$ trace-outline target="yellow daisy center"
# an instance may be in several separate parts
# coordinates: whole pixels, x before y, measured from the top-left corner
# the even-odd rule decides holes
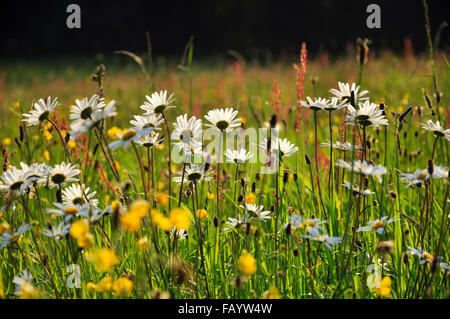
[[[380,221],[375,222],[372,226],[372,230],[373,228],[374,230],[382,227],[385,225],[384,222]]]
[[[132,129],[131,129],[127,131],[123,134],[122,139],[124,141],[126,141],[130,139],[136,135],[136,131]]]
[[[64,210],[64,214],[69,215],[74,215],[78,213],[80,211],[75,207],[69,207]]]

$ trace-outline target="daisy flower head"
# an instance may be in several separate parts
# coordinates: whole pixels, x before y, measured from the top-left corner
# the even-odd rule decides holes
[[[45,182],[48,171],[50,168],[49,166],[43,163],[34,163],[30,165],[24,164],[26,163],[21,162],[20,164],[21,168],[25,175],[27,180],[34,184],[38,185],[37,184]]]
[[[1,235],[0,238],[0,249],[2,249],[18,241],[20,238],[24,233],[32,228],[31,224],[23,224],[25,225],[21,225],[18,229],[17,232],[13,233],[6,232]]]
[[[203,117],[211,123],[205,124],[205,126],[210,127],[216,128],[221,131],[225,131],[227,132],[234,128],[241,126],[241,119],[236,117],[238,111],[231,108],[227,108],[225,109],[215,109],[208,111],[207,115]]]
[[[153,132],[149,135],[146,135],[142,136],[138,139],[135,141],[137,145],[142,146],[149,148],[160,145],[164,138],[159,139],[159,133]]]
[[[332,97],[332,98],[328,100],[328,103],[322,108],[326,111],[330,111],[329,112],[342,109],[346,107],[348,103],[344,100],[344,101],[336,97]]]
[[[159,93],[157,92],[152,93],[151,96],[147,95],[146,97],[147,101],[145,101],[143,105],[139,107],[145,111],[146,111],[146,115],[151,113],[162,114],[169,109],[177,107],[170,104],[175,101],[174,94],[171,94],[168,98],[166,90],[162,91],[162,89]]]
[[[337,98],[342,101],[349,103],[351,99],[351,92],[354,92],[355,102],[356,105],[360,102],[368,100],[370,98],[366,95],[370,92],[366,90],[360,92],[360,86],[356,86],[355,82],[350,85],[349,83],[338,82],[339,89],[330,89],[329,92],[335,96]]]
[[[389,224],[399,220],[399,219],[394,218],[388,219],[388,216],[385,216],[380,219],[375,220],[373,221],[369,221],[369,226],[359,227],[356,232],[367,231],[375,231],[380,235],[382,235],[385,231],[385,227]]]
[[[427,263],[432,263],[434,259],[434,256],[420,248],[412,248],[414,247],[407,246],[408,250],[408,253],[412,255],[420,258],[420,262],[419,262],[421,265]]]
[[[56,203],[53,203],[54,208],[50,208],[46,210],[48,214],[52,214],[59,217],[64,217],[64,220],[66,223],[70,221],[73,217],[78,216],[84,216],[88,215],[91,209],[91,207],[88,203],[81,205],[77,205],[79,204],[74,205],[70,203],[69,204],[65,204],[54,202]]]
[[[15,295],[21,298],[22,299],[33,299],[38,297],[39,295],[39,291],[32,285],[33,278],[31,274],[28,270],[25,269],[19,276],[14,276],[13,281],[13,282],[15,286]]]
[[[252,217],[257,220],[266,221],[270,219],[271,219],[271,211],[264,211],[264,206],[262,205],[251,204],[245,203],[245,206],[240,205],[240,207],[251,213]]]
[[[189,156],[200,151],[202,147],[202,121],[194,116],[188,119],[186,114],[177,117],[176,121],[173,125],[175,129],[172,132],[171,136],[172,144],[180,151],[184,151],[187,156]]]
[[[432,120],[428,120],[427,123],[423,123],[421,124],[422,128],[428,131],[432,131],[436,138],[437,137],[441,137],[445,136],[446,139],[450,141],[450,129],[444,129],[441,125],[439,121],[438,120],[435,124]]]
[[[184,229],[178,229],[174,227],[170,233],[170,237],[172,240],[175,236],[177,239],[178,240],[184,240],[188,238],[188,234],[186,230]]]
[[[34,103],[33,107],[29,113],[22,114],[26,118],[21,120],[28,123],[28,126],[35,126],[47,120],[51,114],[59,104],[57,97],[53,101],[49,95],[46,102],[42,97],[37,103]]]
[[[324,147],[332,147],[337,150],[346,152],[348,151],[352,151],[353,149],[357,150],[357,151],[361,149],[361,146],[358,145],[354,146],[349,142],[347,141],[343,143],[336,141],[337,142],[332,144],[329,142],[325,143],[321,143],[321,146]]]
[[[448,168],[435,165],[433,168],[433,172],[432,177],[435,178],[442,178],[448,181],[450,180],[450,171]]]
[[[151,113],[142,116],[138,115],[134,115],[134,120],[130,120],[130,124],[137,129],[143,129],[150,128],[154,130],[158,130],[162,129],[159,127],[163,122],[163,120],[161,114]]]
[[[309,108],[314,111],[317,111],[325,109],[328,105],[329,104],[329,100],[320,97],[313,100],[309,97],[309,96],[305,98],[308,100],[304,101],[305,100],[300,101],[301,106],[306,107],[304,108]]]
[[[80,170],[76,168],[76,164],[67,164],[64,162],[61,163],[52,168],[49,168],[47,176],[50,188],[63,186],[67,183],[72,182],[76,182],[77,180],[76,176],[80,174]]]
[[[244,163],[254,156],[251,152],[247,152],[245,148],[241,148],[239,151],[230,149],[226,150],[225,154],[224,154],[226,158],[226,161],[230,163]]]
[[[14,192],[20,195],[29,189],[28,188],[32,185],[32,180],[28,178],[27,171],[12,166],[5,172],[0,177],[1,184],[0,185],[0,191],[4,191],[8,194],[14,193]]]
[[[205,164],[197,165],[199,164],[191,164],[190,166],[186,166],[185,168],[184,177],[184,181],[187,182],[192,182],[196,184],[200,181],[203,180],[203,181],[207,181],[211,180],[211,178],[208,173],[205,169]],[[172,180],[177,183],[181,183],[183,179],[182,174],[183,176],[183,172],[177,172],[177,176],[173,177]]]
[[[367,100],[358,104],[360,108],[356,109],[348,103],[347,108],[348,114],[345,120],[351,125],[358,124],[364,126],[372,126],[377,127],[381,125],[387,125],[389,124],[383,112],[378,105]]]
[[[62,199],[64,204],[78,205],[82,205],[87,203],[86,197],[92,206],[98,206],[98,199],[93,198],[96,193],[95,191],[91,192],[89,187],[87,187],[84,185],[74,184],[62,190]]]
[[[59,241],[68,234],[70,230],[71,224],[64,225],[64,222],[60,222],[57,227],[51,225],[50,229],[45,229],[43,233],[45,236],[53,238],[57,241]]]
[[[289,142],[286,138],[282,139],[278,138],[279,137],[275,137],[271,139],[270,147],[270,151],[268,153],[268,146],[269,142],[265,137],[262,144],[258,145],[259,148],[263,150],[266,154],[270,153],[270,155],[274,155],[278,160],[279,155],[281,155],[281,158],[288,157],[292,155],[296,152],[298,151],[298,147],[296,147],[293,143]]]
[[[346,161],[339,159],[335,165],[339,167],[342,167],[348,170],[355,172],[364,176],[371,176],[377,178],[381,183],[381,175],[383,175],[387,173],[387,168],[381,165],[375,165],[371,163],[369,163],[365,161],[361,162],[360,160],[353,161],[353,163],[347,163]]]
[[[225,225],[228,226],[224,229],[225,231],[239,228],[240,226],[245,224],[247,223],[247,219],[246,215],[242,216],[239,213],[236,218],[229,217],[227,222],[225,222]]]
[[[79,125],[75,128],[71,128],[71,130],[69,133],[72,139],[75,139],[81,135],[85,134],[87,132],[96,127],[103,121],[110,117],[116,116],[117,114],[116,101],[112,100],[104,107],[95,109],[91,115],[89,119],[85,120]]]
[[[83,122],[90,119],[92,114],[97,111],[105,107],[104,99],[95,93],[89,100],[86,96],[81,100],[76,99],[75,103],[72,107],[70,111],[69,119],[74,120],[70,125],[71,129],[75,129],[84,123]]]
[[[129,144],[138,140],[143,136],[148,135],[154,130],[150,127],[146,127],[148,128],[130,128],[122,133],[117,133],[118,139],[119,140],[114,141],[109,144],[109,148],[113,150],[123,146],[125,149],[128,148]]]
[[[342,185],[348,189],[352,190],[353,194],[355,195],[359,194],[365,196],[371,195],[375,193],[369,190],[370,189],[362,190],[361,190],[359,186],[352,185],[352,184],[346,181],[344,181]]]
[[[328,249],[332,250],[332,246],[334,246],[340,244],[342,240],[342,237],[334,237],[324,234],[320,235],[313,236],[307,235],[301,236],[304,238],[311,239],[311,240],[320,242],[324,244]]]
[[[325,229],[320,225],[327,223],[326,221],[322,221],[318,219],[307,219],[302,217],[302,216],[297,215],[293,215],[289,217],[289,218],[291,226],[293,229],[301,228],[299,229],[306,229],[307,232],[312,236],[317,236],[321,234],[321,232],[325,232]]]
[[[421,184],[428,180],[430,176],[427,169],[417,169],[414,173],[410,174],[411,173],[401,173],[400,176],[401,181],[407,182],[406,188],[407,188],[413,185]]]

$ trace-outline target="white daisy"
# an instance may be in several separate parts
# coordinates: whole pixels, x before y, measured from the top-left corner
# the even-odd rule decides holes
[[[129,145],[131,142],[135,142],[143,136],[148,135],[154,130],[150,127],[146,127],[148,128],[140,128],[142,129],[135,128],[131,128],[127,130],[123,133],[117,133],[118,140],[114,141],[109,144],[109,148],[113,150],[122,146],[126,149]]]
[[[241,119],[236,117],[238,111],[231,108],[224,109],[215,109],[208,111],[207,115],[203,116],[211,123],[205,124],[205,126],[210,127],[214,127],[222,131],[229,131],[234,128],[241,126]]]
[[[13,234],[7,232],[3,233],[0,237],[0,249],[2,249],[13,243],[15,243],[24,233],[32,228],[31,224],[24,224],[19,227],[17,231]]]
[[[150,113],[143,116],[138,115],[134,115],[135,120],[131,120],[130,122],[135,128],[140,129],[147,128],[151,128],[154,130],[158,130],[162,129],[159,127],[163,122],[162,115],[154,113]]]
[[[254,156],[251,152],[246,152],[245,148],[241,148],[239,151],[235,150],[228,149],[225,153],[226,161],[232,163],[244,163],[248,160]]]
[[[142,136],[136,140],[135,141],[136,144],[140,146],[143,146],[149,148],[160,145],[164,138],[158,139],[159,135],[159,133],[152,132],[151,135],[146,135]]]
[[[337,142],[332,144],[333,149],[334,149],[346,152],[348,151],[352,151],[353,149],[358,150],[362,149],[361,146],[358,145],[354,146],[349,142],[347,141],[343,143],[336,141]],[[330,142],[326,142],[328,143],[321,143],[321,146],[324,147],[329,147],[331,146]]]
[[[33,278],[31,273],[26,269],[18,276],[14,276],[13,281],[13,282],[15,286],[15,295],[21,297],[24,295],[23,292],[30,292],[32,293],[36,291],[32,284]]]
[[[158,92],[154,92],[151,96],[146,96],[147,101],[145,101],[143,105],[139,107],[147,112],[145,114],[153,113],[160,114],[164,113],[164,112],[169,109],[177,107],[175,106],[170,105],[175,99],[172,93],[168,98],[167,96],[167,92],[166,90]]]
[[[14,192],[20,195],[26,191],[32,184],[33,180],[28,178],[27,171],[12,166],[5,172],[3,174],[0,178],[1,182],[0,187],[0,191],[5,191],[8,195]]]
[[[327,101],[329,102],[322,108],[326,111],[330,111],[329,112],[337,110],[339,110],[346,107],[348,103],[344,100],[342,100],[336,97],[333,97]]]
[[[321,232],[325,232],[325,229],[320,225],[328,223],[326,221],[322,221],[318,219],[306,219],[301,216],[297,215],[293,215],[289,217],[289,218],[291,225],[292,228],[297,229],[295,228],[305,229],[312,236],[317,236],[321,234]]]
[[[49,168],[48,177],[49,187],[53,188],[54,187],[58,187],[63,186],[67,183],[72,182],[76,182],[77,180],[76,176],[80,174],[80,170],[76,168],[76,164],[66,164],[64,161],[60,164],[56,164],[54,168]]]
[[[59,241],[68,234],[70,230],[71,224],[64,225],[64,222],[60,222],[57,227],[56,227],[52,225],[50,229],[45,229],[43,233],[44,235],[48,237],[52,237],[57,241]]]
[[[71,107],[69,118],[74,121],[70,123],[70,127],[75,130],[84,123],[84,121],[91,119],[92,114],[106,106],[103,99],[99,95],[95,94],[88,100],[87,96],[80,100],[76,99],[75,104]]]
[[[381,183],[381,175],[383,175],[387,173],[387,168],[381,165],[374,165],[365,161],[362,162],[359,160],[354,161],[353,164],[345,162],[345,161],[340,159],[335,165],[341,167],[342,167],[348,170],[353,171],[364,176],[371,176],[377,178]]]
[[[238,214],[237,218],[233,218],[229,217],[227,222],[225,222],[226,228],[224,228],[225,231],[233,229],[238,228],[242,225],[246,224],[247,223],[247,219],[245,215],[241,217],[241,216],[242,215]]]
[[[182,229],[178,229],[174,227],[170,233],[170,238],[173,239],[175,235],[177,238],[177,240],[184,240],[188,238],[188,234],[186,230]]]
[[[87,198],[92,206],[98,206],[98,199],[93,198],[96,193],[95,191],[91,192],[89,187],[85,187],[85,185],[80,186],[79,184],[74,184],[62,190],[62,199],[64,204],[81,205],[87,203],[86,198]],[[84,194],[82,193],[84,189]]]
[[[342,237],[332,237],[324,234],[322,235],[311,236],[309,235],[303,235],[302,237],[323,243],[328,249],[332,250],[332,246],[340,244],[342,240]]]
[[[434,258],[434,256],[429,253],[425,251],[420,248],[415,248],[408,246],[407,245],[408,250],[408,254],[409,253],[420,258],[421,259],[419,263],[422,265],[422,264],[429,263],[431,264],[433,262]]]
[[[81,135],[98,126],[101,122],[109,117],[113,117],[117,115],[117,111],[114,100],[111,100],[106,106],[102,108],[98,108],[91,114],[90,119],[85,120],[84,122],[75,129],[71,129],[69,133],[72,139],[75,139]]]
[[[202,180],[207,181],[211,180],[211,177],[210,177],[208,172],[205,172],[205,165],[191,164],[190,166],[186,166],[185,169],[184,178],[184,182],[190,182],[197,183]],[[182,179],[183,172],[177,172],[177,176],[173,177],[172,179],[174,182],[181,183]]]
[[[337,98],[343,101],[350,102],[351,96],[351,92],[353,91],[354,92],[355,100],[356,105],[360,102],[370,99],[368,98],[370,97],[364,96],[370,92],[366,90],[360,92],[360,86],[356,86],[355,82],[350,85],[349,83],[338,82],[339,90],[335,89],[330,89],[329,93],[331,93]]]
[[[403,181],[408,182],[408,183],[406,187],[409,187],[413,185],[425,183],[423,182],[427,181],[430,177],[430,176],[427,169],[417,169],[413,174],[407,173],[401,173],[399,178]]]
[[[270,142],[271,150],[270,148],[270,153],[269,155],[267,151],[268,145],[268,141],[265,137],[262,144],[258,145],[259,148],[263,150],[266,154],[270,156],[271,155],[277,159],[278,159],[278,152],[280,152],[281,158],[288,157],[294,154],[299,149],[294,144],[289,142],[285,137],[285,139],[281,139],[277,137],[271,139],[271,144]]]
[[[380,219],[375,220],[373,221],[369,221],[369,226],[359,227],[356,232],[367,231],[376,231],[379,235],[383,234],[387,225],[396,221],[400,219],[393,218],[387,220],[388,216],[385,216]]]
[[[313,100],[309,97],[309,96],[305,98],[308,100],[304,101],[305,100],[300,101],[302,107],[309,108],[314,111],[317,111],[325,109],[328,105],[329,104],[329,100],[320,97]]]
[[[82,205],[75,205],[71,203],[67,204],[63,204],[55,202],[56,203],[53,203],[54,208],[50,208],[46,210],[48,214],[52,214],[59,217],[64,217],[64,221],[69,222],[72,218],[76,216],[80,217],[81,216],[86,217],[86,215],[89,215],[89,211],[91,210],[91,206],[87,203]]]
[[[46,121],[49,117],[49,116],[55,109],[59,104],[57,97],[52,101],[51,97],[49,96],[46,103],[42,98],[36,103],[34,103],[34,108],[27,114],[22,115],[27,118],[21,120],[28,123],[28,126],[33,126],[37,125],[42,122]]]
[[[30,165],[26,164],[22,162],[20,163],[22,170],[26,176],[27,180],[32,180],[30,181],[34,184],[38,183],[44,183],[46,179],[46,177],[50,168],[51,167],[46,164],[42,163],[34,163]]]
[[[363,190],[361,191],[359,186],[352,185],[352,184],[346,181],[344,181],[342,185],[347,188],[351,190],[352,190],[353,194],[359,194],[365,196],[371,195],[375,193],[369,190],[370,189]]]
[[[440,137],[445,136],[446,139],[450,141],[450,129],[444,129],[441,125],[439,121],[438,121],[435,123],[434,124],[432,120],[428,120],[427,123],[423,123],[421,124],[423,129],[433,132],[433,133],[436,137]]]
[[[254,219],[264,221],[271,219],[271,211],[264,211],[264,206],[262,205],[258,205],[245,203],[245,206],[240,205],[240,207],[244,209],[248,212],[252,213]]]
[[[188,119],[186,114],[176,117],[176,123],[173,123],[175,129],[172,131],[171,138],[172,144],[180,151],[184,151],[187,156],[189,156],[200,151],[202,147],[202,121],[194,116]]]
[[[356,109],[350,104],[347,105],[348,114],[346,118],[347,123],[351,125],[358,124],[364,126],[374,126],[376,127],[382,125],[387,125],[389,124],[383,112],[378,105],[367,100],[367,101],[358,104],[360,108]]]

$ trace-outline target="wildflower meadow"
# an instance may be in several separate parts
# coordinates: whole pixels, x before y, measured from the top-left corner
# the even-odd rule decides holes
[[[426,52],[418,54],[406,48],[404,54],[371,50],[369,40],[360,38],[346,56],[330,59],[326,52],[310,59],[307,43],[299,43],[298,57],[261,64],[236,57],[233,61],[209,62],[196,61],[193,39],[189,42],[177,63],[153,61],[151,55],[119,51],[112,57],[97,57],[88,61],[12,63],[0,67],[0,132],[2,171],[0,178],[0,298],[85,299],[121,298],[186,299],[384,299],[449,298],[449,232],[450,116],[448,92],[450,85],[449,63],[444,52],[433,49],[432,40]]]

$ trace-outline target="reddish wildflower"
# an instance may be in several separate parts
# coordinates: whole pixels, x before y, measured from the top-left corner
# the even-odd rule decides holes
[[[272,107],[275,114],[280,114],[281,108],[281,103],[282,87],[278,84],[278,80],[275,80],[274,82],[274,86],[271,91],[272,95],[271,100]]]
[[[307,60],[307,54],[306,43],[303,41],[302,46],[300,53],[300,65],[294,64],[294,67],[296,71],[296,78],[297,100],[297,117],[295,127],[297,132],[299,132],[301,114],[303,109],[301,106],[300,102],[304,97],[304,86],[305,82],[304,82],[306,70]]]

